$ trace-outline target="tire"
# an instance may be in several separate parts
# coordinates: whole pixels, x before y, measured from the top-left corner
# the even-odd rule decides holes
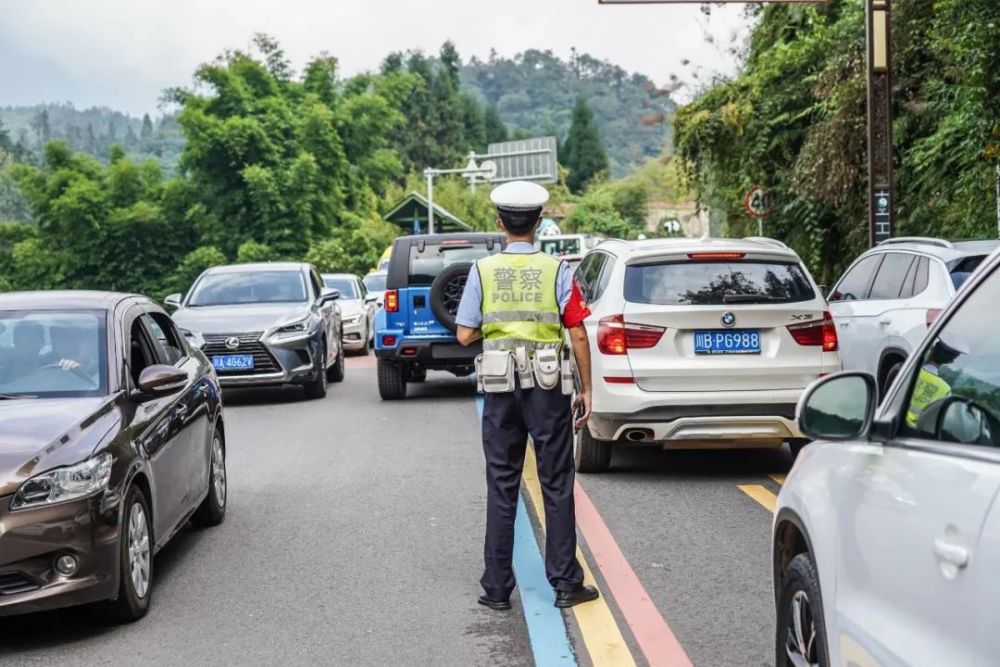
[[[809,653],[805,657],[808,662],[798,664],[817,664],[823,667],[829,667],[827,641],[818,576],[809,554],[801,553],[794,557],[784,575],[777,599],[777,619],[775,641],[775,666],[780,667],[793,667],[796,663],[788,653]],[[795,614],[800,614],[802,631],[800,635],[796,633],[794,619]]]
[[[884,399],[903,367],[904,363],[903,361],[897,361],[886,371],[879,389],[880,400]]]
[[[132,622],[140,619],[146,615],[150,605],[153,581],[153,540],[151,516],[148,502],[141,488],[134,485],[128,490],[123,506],[122,525],[119,540],[119,571],[118,594],[116,598],[104,603],[104,615],[110,620],[116,622]],[[145,582],[141,577],[141,564],[143,560],[140,556],[135,562],[140,571],[140,575],[133,575],[133,561],[130,548],[134,543],[138,550],[142,550],[140,524],[144,525],[145,537]],[[133,513],[141,515],[142,519],[136,518],[133,526]]]
[[[318,367],[315,372],[315,378],[303,386],[304,392],[307,399],[322,399],[327,395],[328,383],[328,371],[325,367],[326,353],[326,345],[324,341],[322,345],[318,360]]]
[[[377,363],[377,374],[378,386],[380,397],[384,400],[400,400],[406,397],[406,368],[400,363],[388,360],[379,359]]]
[[[219,525],[224,521],[226,513],[228,494],[226,460],[224,439],[220,430],[216,429],[213,436],[209,475],[209,492],[191,518],[192,523],[199,528],[205,528]]]
[[[578,473],[601,473],[609,470],[612,450],[612,443],[608,441],[595,439],[590,432],[587,426],[579,430],[576,436],[575,457],[575,468]]]
[[[426,381],[427,375],[427,369],[422,367],[411,367],[411,368],[408,374],[408,382],[419,383]]]
[[[457,330],[455,319],[459,302],[463,293],[469,272],[472,266],[471,262],[453,264],[440,273],[431,285],[430,294],[430,303],[432,311],[438,321],[449,330],[453,332]]]
[[[328,382],[339,383],[345,379],[345,353],[342,343],[335,364],[326,370],[326,375]]]
[[[796,439],[788,441],[788,442],[792,460],[796,460],[803,448],[811,442],[809,439]]]

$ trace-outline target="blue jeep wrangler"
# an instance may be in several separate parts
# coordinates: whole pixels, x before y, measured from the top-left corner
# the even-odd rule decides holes
[[[383,400],[405,399],[407,383],[424,381],[427,369],[446,370],[460,377],[473,374],[475,357],[481,352],[481,344],[465,347],[457,343],[455,317],[470,267],[475,260],[501,251],[506,243],[503,235],[487,233],[455,233],[400,237],[394,242],[388,268],[383,304],[375,316],[375,350],[379,393]]]

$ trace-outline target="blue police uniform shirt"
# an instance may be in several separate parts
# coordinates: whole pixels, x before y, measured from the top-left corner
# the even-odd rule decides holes
[[[474,264],[470,270],[465,289],[456,314],[456,324],[474,329],[480,328],[482,324],[481,304],[482,300],[482,288],[478,272]],[[566,262],[562,261],[557,278],[557,296],[561,313],[564,312],[572,293],[572,281],[573,271]],[[505,248],[504,252],[512,254],[526,254],[536,252],[534,246],[527,242],[515,242],[510,244]]]

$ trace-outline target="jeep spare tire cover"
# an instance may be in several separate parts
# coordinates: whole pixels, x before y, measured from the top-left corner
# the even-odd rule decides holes
[[[468,262],[452,264],[444,269],[435,279],[431,286],[430,295],[430,303],[433,314],[442,325],[451,331],[457,331],[455,319],[460,301],[463,293],[472,263]]]

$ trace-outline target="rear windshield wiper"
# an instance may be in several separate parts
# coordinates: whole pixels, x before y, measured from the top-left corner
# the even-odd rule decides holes
[[[0,400],[26,399],[32,399],[39,398],[35,395],[23,394],[8,394],[0,393]]]
[[[727,294],[722,297],[723,302],[728,304],[739,303],[768,303],[778,301],[778,298],[766,295],[738,294]]]

